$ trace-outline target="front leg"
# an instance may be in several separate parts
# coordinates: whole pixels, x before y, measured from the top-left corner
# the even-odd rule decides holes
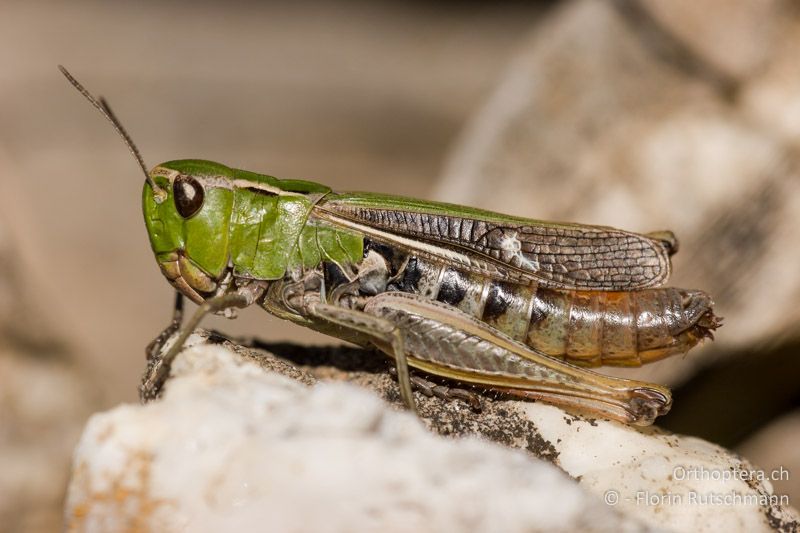
[[[162,335],[174,327],[179,333],[175,341],[163,356],[159,356],[166,338],[158,348],[159,352],[150,352],[152,348],[148,345],[148,353],[149,359],[148,366],[139,389],[141,402],[146,402],[158,397],[168,376],[172,361],[182,349],[189,336],[207,314],[233,308],[244,308],[254,303],[263,290],[260,286],[247,285],[237,288],[233,291],[210,298],[202,303],[188,322],[180,327],[180,319],[182,315],[182,304],[179,312],[176,306],[176,317],[171,325],[164,331]],[[151,345],[160,341],[160,335]]]
[[[166,342],[180,327],[183,319],[184,303],[184,295],[176,290],[172,320],[168,326],[160,332],[158,336],[149,343],[145,349],[147,362],[153,360],[163,349]]]

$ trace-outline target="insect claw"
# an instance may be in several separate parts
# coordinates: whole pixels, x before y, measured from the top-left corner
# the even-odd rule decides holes
[[[661,416],[669,412],[672,402],[672,398],[658,390],[651,388],[641,387],[632,390],[634,397],[630,400],[631,414],[633,419],[631,422],[637,425],[650,425],[656,417]]]

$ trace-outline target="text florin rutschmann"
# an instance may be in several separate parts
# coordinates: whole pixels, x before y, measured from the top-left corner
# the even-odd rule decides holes
[[[767,506],[778,505],[789,506],[789,495],[773,494],[764,492],[758,493],[740,492],[736,490],[703,492],[696,490],[673,492],[652,492],[644,490],[636,491],[631,498],[623,494],[618,490],[610,489],[604,493],[604,501],[611,506],[616,505],[621,501],[633,502],[638,505],[656,506],[661,505],[715,505],[726,506],[749,505]],[[679,466],[673,469],[671,479],[679,482],[683,481],[718,482],[740,481],[752,486],[749,482],[789,481],[789,471],[782,466],[772,470],[725,468],[708,468],[701,466]]]
[[[686,504],[693,505],[734,506],[762,506],[789,505],[789,495],[740,493],[735,491],[723,493],[690,491],[684,494],[676,493],[657,493],[646,491],[636,491],[634,500],[637,505],[655,506],[660,505],[682,505]]]
[[[775,469],[767,471],[759,469],[722,469],[706,468],[702,466],[695,466],[685,467],[679,465],[673,469],[673,479],[677,481],[682,481],[686,480],[695,481],[727,481],[731,480],[748,481],[789,481],[789,471],[781,466]]]

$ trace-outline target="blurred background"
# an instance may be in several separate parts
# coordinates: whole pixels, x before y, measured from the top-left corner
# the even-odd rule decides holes
[[[51,531],[58,528],[70,453],[89,414],[135,398],[144,364],[144,347],[169,321],[172,293],[152,258],[141,216],[141,173],[110,126],[66,82],[55,67],[63,63],[90,90],[107,98],[150,164],[194,156],[277,176],[314,179],[340,190],[369,190],[463,203],[528,217],[610,225],[641,232],[672,228],[681,240],[671,285],[710,291],[725,322],[715,340],[685,356],[619,374],[668,383],[675,388],[675,406],[658,425],[735,448],[765,470],[783,466],[791,476],[775,485],[796,507],[800,492],[800,183],[797,164],[800,138],[800,9],[790,0],[627,1],[555,0],[547,2],[174,2],[4,2],[0,22],[0,370],[0,520],[3,531]],[[336,342],[250,309],[235,321],[213,320],[206,324],[235,335],[317,344]]]

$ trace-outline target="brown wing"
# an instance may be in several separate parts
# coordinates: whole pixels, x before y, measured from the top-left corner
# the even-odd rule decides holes
[[[318,205],[318,209],[336,217],[391,235],[405,236],[404,244],[413,248],[413,241],[418,240],[420,250],[436,255],[436,247],[441,246],[441,255],[448,259],[453,250],[460,251],[472,260],[490,263],[500,271],[512,271],[516,278],[528,279],[553,288],[608,290],[633,290],[661,286],[670,276],[670,255],[678,246],[670,232],[659,232],[648,236],[607,227],[547,222],[508,216],[459,206],[370,194],[353,193],[332,196]]]

